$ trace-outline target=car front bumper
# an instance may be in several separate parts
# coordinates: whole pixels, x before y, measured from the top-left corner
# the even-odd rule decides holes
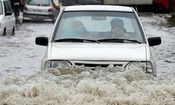
[[[108,67],[112,68],[116,68],[116,67],[121,69],[122,70],[131,70],[135,69],[142,70],[146,73],[150,74],[154,76],[156,76],[156,69],[154,63],[155,62],[147,61],[81,61],[77,60],[79,61],[75,61],[61,60],[62,61],[58,60],[49,60],[45,61],[45,59],[42,63],[41,68],[42,66],[42,70],[46,70],[48,68],[55,68],[59,65],[62,64],[67,65],[71,66],[69,65],[76,66],[81,66],[89,68],[93,70],[97,68],[97,67],[104,68],[108,68]],[[53,65],[56,67],[48,67],[52,65]],[[147,63],[151,64],[149,67],[147,64]],[[144,64],[146,64],[145,66],[141,66]],[[48,63],[49,61],[49,65]],[[61,62],[63,63],[60,63]]]

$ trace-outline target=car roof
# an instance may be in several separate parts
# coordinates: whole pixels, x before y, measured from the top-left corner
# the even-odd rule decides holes
[[[119,6],[105,5],[78,5],[74,6],[69,6],[65,7],[64,11],[120,11],[123,12],[121,11],[126,12],[133,12],[133,9],[131,7],[123,6]]]

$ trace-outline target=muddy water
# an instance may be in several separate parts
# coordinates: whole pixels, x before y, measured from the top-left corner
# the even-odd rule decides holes
[[[175,105],[175,79],[168,80],[164,79],[158,79],[139,70],[134,70],[122,71],[117,68],[97,69],[92,71],[92,70],[81,67],[66,68],[68,69],[66,71],[61,68],[58,69],[41,72],[26,79],[25,80],[19,77],[8,78],[4,79],[0,85],[0,105]]]
[[[162,44],[159,46],[151,48],[153,52],[153,56],[157,63],[158,73],[158,77],[153,77],[150,75],[146,74],[139,70],[135,69],[125,71],[119,68],[109,68],[105,69],[99,68],[93,71],[89,69],[82,67],[65,68],[55,69],[56,70],[41,71],[39,70],[40,62],[41,58],[44,53],[45,48],[34,45],[34,40],[37,35],[48,35],[53,25],[49,23],[38,24],[32,23],[28,23],[23,25],[22,29],[16,31],[16,37],[8,38],[4,37],[0,37],[0,47],[1,45],[0,54],[0,105],[175,105],[175,60],[175,27],[167,28],[162,26],[162,23],[167,23],[166,19],[162,16],[147,16],[145,17],[141,17],[142,22],[147,35],[154,36],[161,36],[162,40]]]

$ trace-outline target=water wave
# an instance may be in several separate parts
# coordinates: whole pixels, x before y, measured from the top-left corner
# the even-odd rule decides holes
[[[69,68],[61,68],[40,72],[34,75],[27,78],[23,79],[19,77],[10,77],[1,79],[0,90],[0,105],[175,105],[175,79],[173,78],[168,80],[154,77],[139,70],[135,69],[124,71],[122,69],[114,68],[97,68],[94,70],[88,69],[84,67],[71,67]]]

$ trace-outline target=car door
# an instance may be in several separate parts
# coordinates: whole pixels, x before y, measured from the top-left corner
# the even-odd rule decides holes
[[[8,31],[12,30],[15,24],[15,20],[14,15],[10,6],[9,2],[7,1],[3,1],[4,9],[5,17],[4,21],[6,22],[4,22],[6,27],[6,31]]]

